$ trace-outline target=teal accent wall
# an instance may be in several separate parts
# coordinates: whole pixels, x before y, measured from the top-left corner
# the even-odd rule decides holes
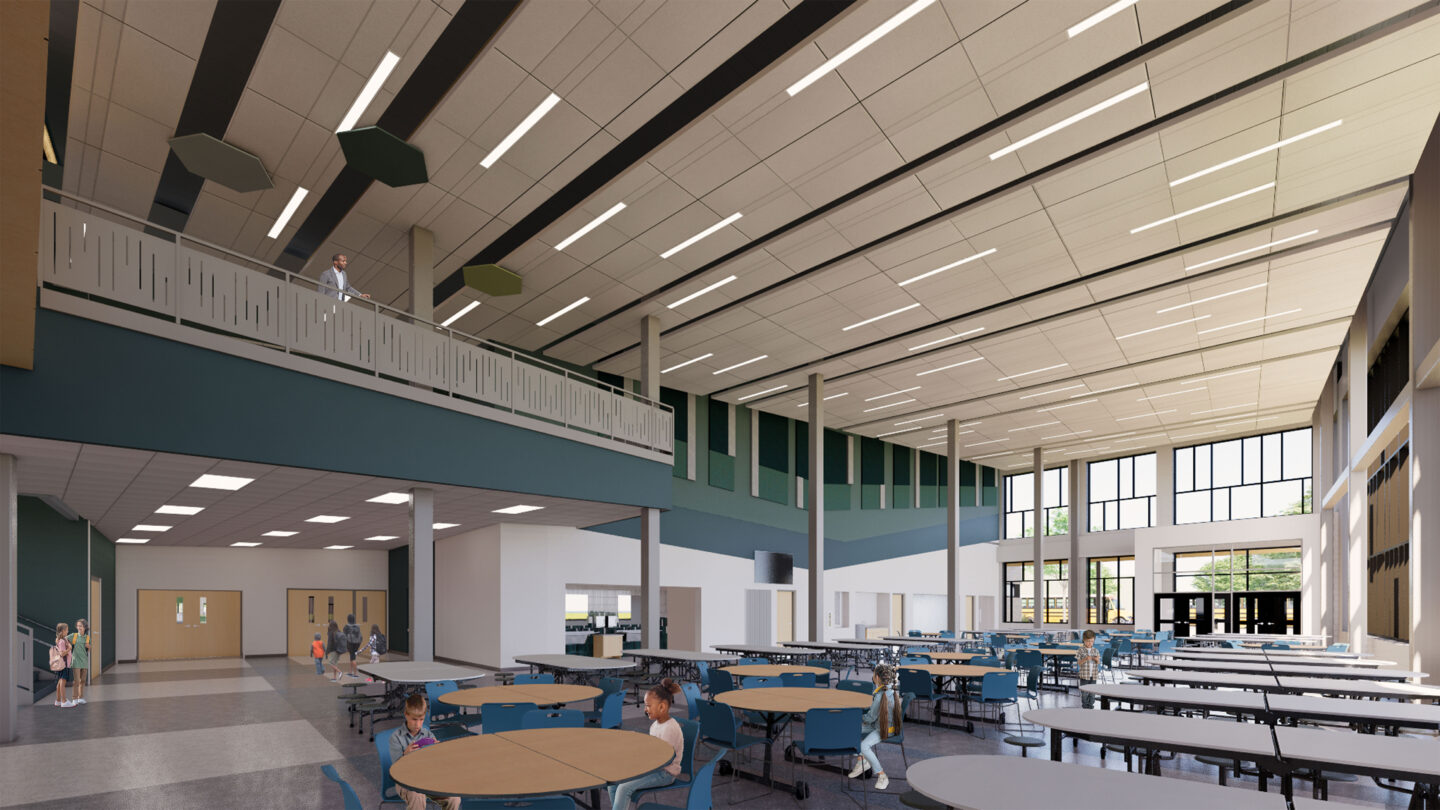
[[[85,614],[88,602],[90,570],[87,565],[88,525],[85,520],[68,520],[37,498],[21,496],[17,502],[18,613],[27,619],[39,622],[51,631],[43,635],[45,642],[53,642],[53,627],[62,621],[73,626],[76,619]],[[113,624],[113,612],[106,614],[104,622]],[[37,640],[42,636],[37,629]]]
[[[98,658],[100,666],[96,669],[96,673],[114,664],[117,656],[115,624],[117,615],[116,596],[116,546],[92,526],[90,530],[90,576],[101,578],[101,620],[100,651],[91,658]],[[94,617],[88,617],[93,624]]]
[[[689,410],[689,397],[685,392],[662,387],[660,391],[660,399],[662,403],[670,406],[674,410],[673,431],[673,454],[672,475],[681,478],[688,478],[688,428],[690,415]]]
[[[42,309],[37,312],[34,371],[0,366],[0,386],[6,403],[0,415],[2,433],[350,473],[661,508],[669,507],[671,464],[653,461],[401,398]],[[127,391],[96,407],[95,391]],[[317,429],[333,424],[329,414],[344,414],[345,430]]]

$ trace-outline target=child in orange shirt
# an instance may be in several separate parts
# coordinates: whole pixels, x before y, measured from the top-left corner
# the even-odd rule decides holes
[[[314,636],[311,649],[312,657],[314,661],[317,674],[324,674],[323,660],[325,655],[324,645],[321,639],[321,634],[317,632]]]

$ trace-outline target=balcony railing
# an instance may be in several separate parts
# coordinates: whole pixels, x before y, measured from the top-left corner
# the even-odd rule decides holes
[[[668,455],[673,452],[673,410],[662,403],[373,301],[353,298],[344,302],[320,292],[315,281],[59,190],[47,188],[48,193],[67,199],[69,204],[43,200],[39,283],[213,332],[222,332],[288,354],[309,356],[377,376],[426,386],[449,396]]]

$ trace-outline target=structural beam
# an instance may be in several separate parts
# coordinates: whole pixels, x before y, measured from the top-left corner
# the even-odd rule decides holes
[[[821,374],[816,373],[809,376],[808,434],[809,476],[807,484],[808,540],[808,617],[809,641],[822,641],[824,622],[824,446],[824,380]]]
[[[0,690],[4,690],[0,703],[0,744],[14,741],[16,737],[16,717],[21,695],[18,688],[22,676],[28,680],[31,673],[19,671],[23,662],[15,635],[18,618],[17,546],[18,542],[17,517],[17,465],[15,455],[0,454],[0,524],[4,530],[3,546],[0,550],[0,616],[8,641],[0,646]]]
[[[947,516],[946,555],[947,630],[957,634],[963,629],[962,604],[963,597],[960,591],[959,540],[960,510],[960,485],[959,466],[960,460],[959,419],[949,419],[947,423],[947,461],[949,473],[946,495]]]
[[[1032,520],[1033,530],[1032,541],[1033,551],[1032,616],[1036,630],[1043,630],[1045,597],[1043,540],[1045,527],[1043,516],[1043,471],[1042,450],[1038,447],[1033,450],[1033,501]]]
[[[412,225],[408,232],[407,245],[410,300],[409,311],[419,319],[433,322],[434,252],[434,236],[432,232],[419,226]]]
[[[435,578],[434,555],[434,491],[427,488],[412,488],[410,492],[409,523],[410,573],[410,629],[411,661],[429,662],[434,660],[434,584]]]
[[[642,647],[657,650],[660,646],[660,510],[653,508],[641,508],[641,587]],[[660,392],[659,341],[660,327],[658,317],[650,315],[641,320],[641,394],[650,400],[658,401]]]

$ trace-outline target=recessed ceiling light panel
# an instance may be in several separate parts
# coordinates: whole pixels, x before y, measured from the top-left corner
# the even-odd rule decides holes
[[[158,514],[184,515],[188,516],[197,514],[205,509],[203,507],[172,505],[163,505],[154,511]]]
[[[309,522],[329,524],[338,523],[349,519],[349,516],[319,515],[308,519],[304,522]]]
[[[530,505],[518,504],[518,505],[503,508],[491,511],[494,513],[515,515],[516,514],[522,514],[543,509],[546,507]]]
[[[188,486],[193,487],[234,491],[238,490],[251,483],[255,479],[241,477],[210,474],[200,476]]]
[[[400,504],[408,504],[410,500],[410,493],[400,492],[389,492],[369,499],[365,502],[397,505]]]

